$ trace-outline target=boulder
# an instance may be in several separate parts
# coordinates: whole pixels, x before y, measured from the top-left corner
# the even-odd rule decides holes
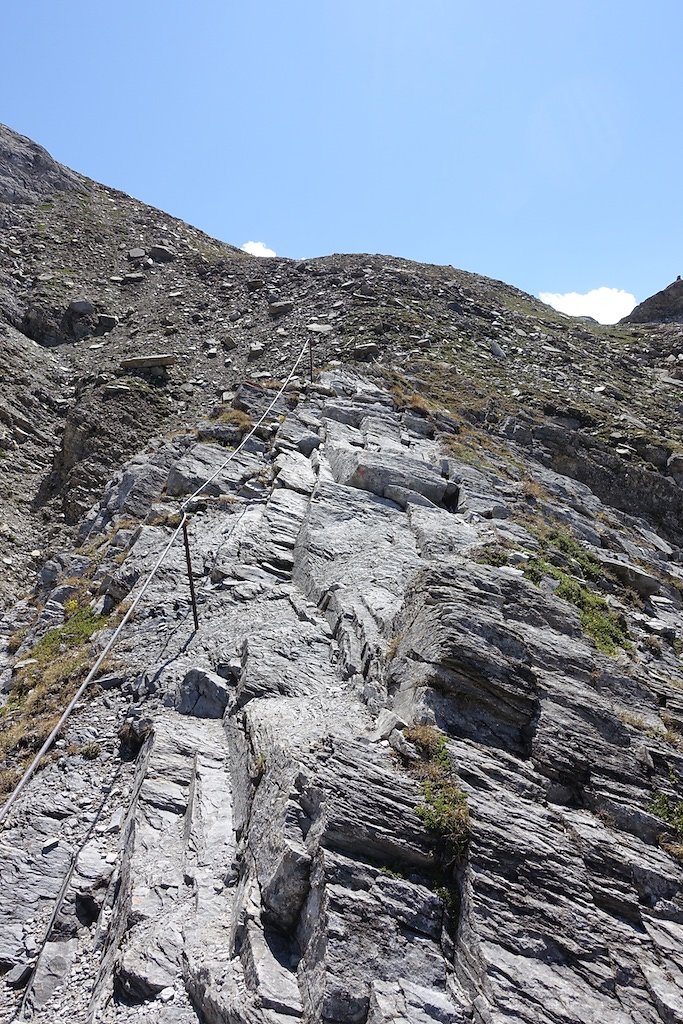
[[[435,505],[447,504],[451,501],[457,501],[459,490],[458,485],[447,480],[428,463],[401,455],[383,454],[347,447],[328,447],[328,457],[335,480],[344,485],[370,491],[381,497],[391,496],[394,501],[399,495],[405,499],[407,491],[421,495]]]
[[[103,313],[99,313],[97,318],[96,333],[97,335],[101,336],[110,332],[118,325],[118,318],[111,314]]]
[[[169,353],[163,354],[152,354],[143,356],[129,357],[122,360],[120,365],[122,369],[131,369],[174,366],[176,362],[176,356]]]
[[[666,465],[669,472],[675,483],[682,487],[683,487],[683,455],[675,453],[668,458]]]
[[[176,257],[176,252],[168,246],[158,244],[150,246],[149,255],[154,262],[161,263],[172,262]]]
[[[78,316],[84,316],[92,314],[95,310],[95,306],[88,298],[79,297],[71,300],[69,304],[69,312]]]
[[[353,357],[361,361],[365,361],[376,358],[380,355],[380,349],[378,345],[374,343],[364,343],[353,346]]]
[[[201,718],[222,718],[228,702],[229,688],[222,677],[210,671],[198,668],[192,668],[186,674],[180,684],[175,706],[179,713]]]
[[[628,587],[634,590],[643,597],[649,597],[658,593],[661,588],[661,581],[641,567],[611,555],[599,551],[595,554],[604,568]]]
[[[288,300],[277,300],[269,303],[269,313],[274,318],[280,317],[292,311],[293,309],[293,302]]]

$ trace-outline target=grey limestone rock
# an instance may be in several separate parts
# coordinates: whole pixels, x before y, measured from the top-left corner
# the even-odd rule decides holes
[[[200,718],[222,718],[229,700],[229,690],[224,679],[216,674],[200,668],[192,668],[185,675],[179,687],[175,708],[182,714],[191,715]]]
[[[129,1021],[348,1024],[586,1024],[656,1024],[683,1021],[681,870],[674,828],[656,812],[679,798],[683,757],[672,739],[683,714],[674,678],[678,656],[661,630],[659,658],[634,660],[649,620],[678,629],[677,548],[637,517],[612,518],[593,489],[539,462],[531,486],[494,454],[476,467],[443,451],[440,435],[411,426],[383,388],[341,369],[324,377],[325,395],[314,390],[293,409],[283,398],[264,437],[232,461],[197,503],[190,532],[201,629],[192,627],[182,547],[173,548],[130,623],[109,676],[134,682],[93,695],[76,713],[56,760],[33,780],[0,842],[0,963],[16,973],[37,964],[25,998],[37,1024],[57,1019],[122,1024]],[[139,457],[113,479],[87,525],[98,542],[121,514],[146,516],[147,523],[100,547],[79,568],[118,598],[117,583],[136,587],[168,542],[169,527],[149,513],[166,483],[166,516],[226,460],[227,449],[187,436]],[[603,590],[631,630],[632,650],[599,651],[577,606],[553,591],[554,575],[533,583],[520,568],[550,557],[575,584]],[[456,847],[435,826],[443,771],[468,806],[467,836]],[[588,582],[569,551],[548,548],[544,515],[611,572]],[[56,609],[72,562],[61,555],[43,569],[41,596]],[[266,409],[269,395],[246,384],[234,399],[253,419]],[[75,739],[93,736],[101,747],[93,761],[68,751]],[[637,584],[651,603],[635,611],[628,588]],[[3,1008],[16,1006],[16,991],[0,981]],[[432,760],[424,758],[419,736],[434,741]]]
[[[158,263],[163,263],[172,262],[176,257],[176,253],[171,247],[160,244],[155,244],[149,247],[149,255],[151,259]]]
[[[92,314],[95,310],[94,304],[88,298],[73,298],[69,304],[69,311],[80,316]]]
[[[0,202],[12,204],[35,203],[56,190],[86,192],[86,181],[75,173],[57,163],[44,148],[38,145],[31,140],[12,131],[4,125],[0,126]]]
[[[269,309],[270,315],[274,318],[278,318],[292,311],[293,309],[293,302],[288,300],[277,300],[269,303]]]

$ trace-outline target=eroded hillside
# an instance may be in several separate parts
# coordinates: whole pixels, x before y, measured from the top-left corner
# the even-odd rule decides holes
[[[683,741],[680,330],[676,325],[603,327],[563,317],[512,287],[464,272],[378,256],[332,256],[310,261],[256,260],[146,206],[53,165],[48,156],[5,130],[0,141],[22,172],[3,176],[1,303],[4,319],[3,508],[9,609],[2,620],[1,788],[8,794],[120,621],[167,542],[186,498],[218,471],[192,510],[190,540],[200,628],[194,630],[182,543],[175,544],[99,675],[9,816],[0,839],[0,1006],[7,1021],[287,1022],[639,1022],[682,1021]],[[307,357],[263,424],[228,466],[219,468],[272,402],[307,339],[314,340],[315,383],[307,381]],[[156,355],[170,356],[164,365],[120,366]]]

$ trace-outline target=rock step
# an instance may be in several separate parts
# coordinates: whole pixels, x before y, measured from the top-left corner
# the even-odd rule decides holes
[[[224,955],[227,944],[222,940],[230,920],[230,897],[226,885],[234,855],[231,803],[225,788],[228,754],[220,721],[190,718],[166,709],[155,723],[155,731],[139,766],[139,794],[130,811],[128,853],[121,874],[121,888],[111,914],[123,927],[116,929],[109,924],[111,942],[115,945],[99,983],[95,1009],[113,994],[106,1020],[128,1020],[129,1006],[173,998],[174,1013],[186,1002],[181,963],[185,929],[200,933],[205,947],[211,934]]]

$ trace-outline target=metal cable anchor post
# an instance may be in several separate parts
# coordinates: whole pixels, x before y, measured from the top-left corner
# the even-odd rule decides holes
[[[192,607],[195,631],[197,632],[199,627],[195,589],[192,572],[192,567],[187,526],[189,519],[188,515],[184,513],[182,523],[183,538],[186,558],[188,578]]]

